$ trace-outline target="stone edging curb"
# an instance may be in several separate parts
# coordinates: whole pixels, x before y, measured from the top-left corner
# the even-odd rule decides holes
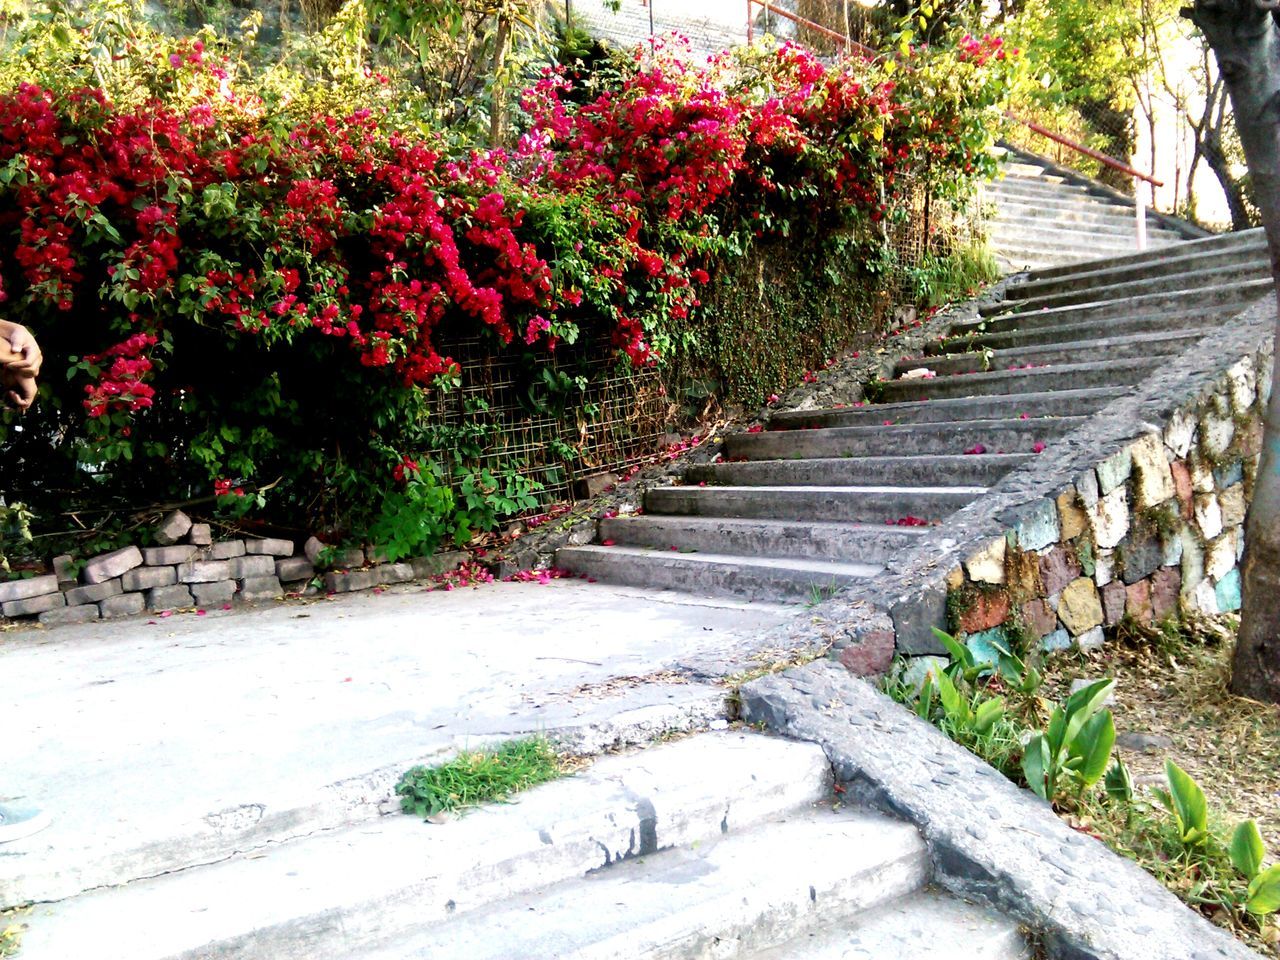
[[[953,895],[997,909],[1026,926],[1037,936],[1050,960],[1136,960],[1147,957],[1163,960],[1256,960],[1260,956],[1186,907],[1137,866],[1114,854],[1101,843],[1070,828],[1043,802],[838,665],[820,661],[745,684],[741,690],[742,719],[788,737],[822,745],[848,800],[873,806],[915,824],[929,845],[936,881]]]

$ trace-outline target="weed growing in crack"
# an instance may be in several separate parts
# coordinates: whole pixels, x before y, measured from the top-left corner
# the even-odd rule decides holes
[[[414,767],[405,773],[396,787],[403,812],[426,818],[448,813],[490,802],[502,802],[515,793],[560,777],[563,765],[545,738],[536,737],[510,741],[491,750],[465,751],[449,762],[435,767]]]

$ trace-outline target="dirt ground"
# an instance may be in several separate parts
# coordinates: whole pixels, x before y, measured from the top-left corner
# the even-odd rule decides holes
[[[1272,860],[1280,854],[1280,707],[1233,696],[1227,690],[1236,621],[1230,616],[1199,621],[1182,636],[1121,630],[1119,640],[1089,655],[1057,658],[1048,665],[1043,696],[1056,700],[1066,696],[1072,679],[1112,677],[1116,680],[1114,712],[1118,734],[1116,751],[1130,767],[1136,784],[1164,786],[1163,762],[1167,756],[1190,773],[1203,788],[1215,813],[1229,831],[1241,819],[1257,820]]]

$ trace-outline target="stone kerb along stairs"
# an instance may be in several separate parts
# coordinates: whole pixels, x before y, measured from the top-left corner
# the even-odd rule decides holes
[[[560,550],[558,563],[579,573],[632,585],[761,599],[819,600],[852,583],[872,583],[894,555],[908,550],[946,517],[982,497],[1011,473],[1054,450],[1094,415],[1272,289],[1261,230],[1181,243],[1172,248],[1071,267],[1046,268],[1009,287],[1006,300],[959,324],[922,357],[902,359],[891,379],[871,385],[877,403],[814,411],[778,413],[765,431],[727,436],[720,462],[689,468],[682,485],[649,490],[642,515],[604,520],[598,544]]]
[[[1015,155],[1002,166],[1002,178],[986,186],[983,198],[995,208],[989,223],[991,243],[998,260],[1010,270],[1034,269],[1098,260],[1110,256],[1125,256],[1136,251],[1137,229],[1134,201],[1031,155]],[[1146,216],[1148,249],[1157,250],[1204,233],[1188,225],[1149,211]]]
[[[399,960],[600,958],[670,960],[707,957],[805,960],[910,957],[926,960],[1029,960],[1031,951],[1017,924],[931,888],[932,868],[928,847],[914,826],[862,808],[837,805],[831,766],[821,746],[727,731],[605,759],[575,777],[541,786],[511,803],[481,810],[441,827],[403,816],[320,834],[210,864],[34,907],[21,960],[213,960]]]

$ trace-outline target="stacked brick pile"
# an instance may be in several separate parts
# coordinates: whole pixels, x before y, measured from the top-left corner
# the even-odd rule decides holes
[[[6,618],[36,618],[44,625],[79,623],[185,608],[277,599],[287,594],[315,592],[316,565],[326,545],[312,536],[296,554],[293,540],[246,538],[214,541],[209,524],[195,523],[181,511],[172,512],[153,532],[154,547],[129,546],[91,558],[81,565],[70,555],[53,559],[53,574],[0,582],[0,613]],[[461,552],[443,553],[397,563],[379,563],[376,549],[369,552],[356,548],[331,551],[323,581],[327,593],[343,593],[434,577],[458,566],[469,557]]]
[[[304,586],[316,573],[307,557],[294,557],[294,542],[277,539],[236,539],[213,542],[209,524],[195,524],[181,511],[174,511],[154,532],[155,547],[130,546],[88,559],[76,574],[77,563],[69,555],[55,558],[51,575],[0,583],[0,613],[9,618],[37,615],[43,624],[78,623],[187,607],[229,603],[234,599],[249,602],[282,597],[287,587]]]

